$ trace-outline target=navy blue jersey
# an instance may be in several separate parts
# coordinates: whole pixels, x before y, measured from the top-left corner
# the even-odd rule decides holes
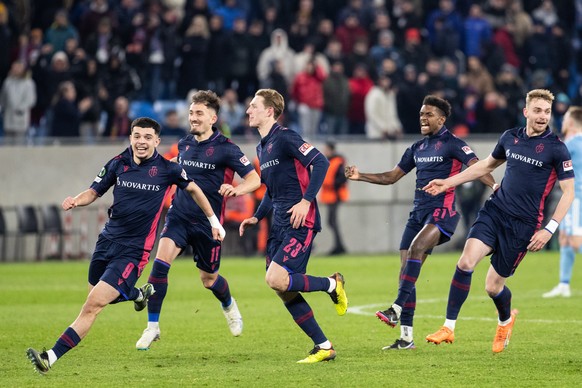
[[[445,179],[460,173],[463,164],[467,165],[471,160],[478,159],[472,149],[462,140],[452,134],[444,126],[434,135],[428,136],[416,142],[406,150],[397,166],[407,173],[416,167],[416,186],[414,204],[414,209],[437,208],[455,209],[455,191],[452,187],[444,193],[433,196],[422,190],[432,179]]]
[[[548,129],[543,134],[533,137],[528,137],[525,128],[514,128],[503,133],[491,154],[493,158],[500,160],[506,160],[506,169],[500,188],[491,196],[491,203],[504,212],[529,224],[536,224],[538,228],[542,224],[545,201],[552,189],[557,179],[561,180],[575,178],[570,155],[566,146],[559,138]]]
[[[184,189],[191,181],[184,170],[178,164],[170,162],[154,151],[153,156],[139,164],[134,163],[131,148],[127,148],[124,152],[110,160],[101,170],[91,185],[91,189],[101,196],[107,192],[110,187],[114,185],[113,196],[113,203],[108,211],[109,219],[102,232],[102,236],[119,244],[140,249],[149,252],[153,248],[156,236],[156,231],[163,205],[163,200],[166,193],[173,184]]]
[[[223,222],[226,199],[218,193],[221,184],[232,184],[235,171],[242,178],[255,169],[237,145],[233,143],[216,129],[209,139],[199,142],[195,139],[194,135],[189,135],[180,140],[178,144],[178,162],[202,190],[208,199],[216,216]],[[169,212],[188,221],[204,222],[210,225],[205,214],[188,193],[182,190],[177,190]]]
[[[290,208],[301,201],[309,183],[311,175],[309,167],[314,158],[321,153],[318,150],[301,138],[299,134],[294,131],[275,124],[266,137],[262,138],[257,148],[257,154],[260,163],[261,181],[267,186],[267,194],[271,197],[273,208],[273,224],[277,226],[286,227],[290,225],[290,213],[286,213]],[[321,231],[320,216],[316,200],[313,199],[305,221],[305,226],[316,231]]]

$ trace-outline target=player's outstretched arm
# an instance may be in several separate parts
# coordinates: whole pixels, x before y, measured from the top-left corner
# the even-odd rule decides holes
[[[356,166],[346,166],[344,171],[346,178],[356,181],[361,181],[375,184],[384,185],[388,185],[396,183],[399,180],[405,175],[404,171],[399,167],[397,166],[390,171],[385,172],[381,173],[361,173]]]
[[[207,198],[203,192],[198,185],[191,181],[186,188],[186,190],[192,197],[197,204],[202,210],[207,217],[211,225],[212,229],[213,238],[216,240],[222,241],[226,234],[226,232],[216,216]]]
[[[232,197],[244,195],[252,192],[258,189],[260,185],[260,178],[256,171],[253,170],[243,177],[243,182],[237,185],[236,187],[230,184],[222,184],[219,190],[219,194],[225,197]]]
[[[88,205],[92,203],[99,197],[97,193],[92,189],[88,189],[73,197],[68,197],[64,199],[62,203],[62,207],[65,211],[80,206],[84,206]]]

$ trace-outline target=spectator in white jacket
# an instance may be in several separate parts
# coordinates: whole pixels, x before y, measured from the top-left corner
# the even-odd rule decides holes
[[[366,96],[364,102],[366,118],[366,137],[372,139],[383,139],[394,140],[402,137],[402,125],[398,116],[396,98],[397,92],[390,78],[384,74],[380,74],[376,84],[369,92]]]
[[[16,61],[12,63],[8,76],[5,80],[0,91],[0,107],[2,111],[5,136],[19,142],[26,138],[27,132],[30,126],[30,111],[36,102],[36,89],[34,81],[29,77],[24,63],[20,61]]]

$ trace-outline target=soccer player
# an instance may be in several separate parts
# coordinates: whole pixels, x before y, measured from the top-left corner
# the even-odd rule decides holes
[[[560,277],[559,284],[550,291],[543,294],[543,298],[551,298],[560,296],[565,297],[571,297],[570,282],[576,253],[582,253],[582,178],[578,177],[574,179],[575,190],[574,192],[575,196],[572,205],[566,215],[560,228],[559,238],[560,252]],[[573,171],[577,172],[582,171],[582,107],[577,106],[573,106],[569,108],[564,117],[562,125],[562,133],[564,136],[566,146],[571,154]]]
[[[328,160],[314,147],[305,141],[295,132],[279,125],[277,121],[284,109],[284,98],[274,89],[259,89],[252,99],[247,110],[250,126],[258,128],[261,140],[257,148],[257,154],[260,162],[261,180],[266,185],[267,191],[253,217],[243,220],[239,228],[240,236],[244,234],[246,228],[256,224],[273,209],[273,220],[267,245],[266,264],[266,282],[279,296],[296,323],[314,342],[314,348],[306,358],[297,363],[313,363],[332,360],[336,357],[336,352],[316,321],[312,310],[300,292],[323,291],[329,293],[339,315],[344,315],[347,310],[347,297],[345,292],[343,276],[337,272],[329,277],[317,277],[305,274],[310,255],[314,238],[321,229],[316,196],[324,180],[329,164]]]
[[[436,344],[453,342],[455,326],[460,310],[469,293],[472,274],[478,263],[487,255],[491,255],[490,264],[485,283],[486,292],[493,301],[498,311],[498,323],[492,347],[494,353],[502,352],[508,344],[516,318],[516,311],[511,310],[511,291],[506,285],[507,278],[512,276],[528,251],[536,252],[543,248],[555,232],[568,210],[574,197],[574,174],[571,158],[567,148],[548,127],[552,111],[553,93],[543,89],[534,89],[527,93],[523,114],[526,120],[526,126],[507,130],[501,136],[491,154],[485,159],[476,163],[461,173],[453,177],[431,181],[423,190],[435,196],[458,185],[483,176],[506,162],[507,166],[500,187],[482,207],[471,229],[451,282],[445,323],[438,331],[427,336],[425,340]],[[562,194],[551,220],[542,228],[544,204],[554,185],[558,179]]]
[[[203,192],[187,175],[180,165],[168,161],[158,154],[156,148],[160,142],[160,124],[149,118],[138,118],[131,123],[130,147],[109,161],[101,170],[89,188],[76,196],[65,198],[62,204],[64,211],[91,204],[114,185],[113,203],[109,210],[109,220],[99,236],[89,268],[89,293],[78,317],[65,331],[50,350],[41,352],[29,347],[26,354],[38,372],[45,374],[61,356],[73,348],[86,336],[98,315],[106,305],[131,300],[135,303],[135,310],[140,311],[144,309],[150,296],[155,292],[154,287],[149,283],[138,289],[134,287],[137,280],[148,261],[150,252],[155,242],[156,231],[163,205],[164,196],[173,184],[188,192],[192,199],[202,208],[212,227],[212,238],[222,242],[225,232]]]
[[[477,162],[478,158],[470,147],[462,140],[453,135],[444,125],[451,112],[451,106],[447,100],[429,94],[424,99],[419,113],[420,131],[424,138],[416,142],[405,151],[400,161],[392,170],[381,173],[361,173],[356,166],[346,166],[345,173],[347,179],[391,186],[416,167],[416,187],[413,207],[403,233],[400,245],[401,267],[398,294],[393,304],[386,310],[377,312],[375,316],[393,328],[400,320],[401,336],[392,345],[386,346],[382,350],[394,349],[399,350],[414,349],[413,332],[413,320],[416,303],[416,290],[415,285],[423,263],[434,247],[450,240],[461,216],[455,209],[455,191],[452,189],[434,198],[421,190],[432,179],[449,177],[459,173],[463,165],[471,165]],[[490,175],[483,178],[483,183],[493,188],[495,183]]]
[[[153,341],[160,339],[159,319],[163,302],[168,290],[168,275],[171,265],[180,252],[189,245],[193,248],[195,262],[199,270],[200,278],[205,288],[209,289],[220,302],[232,335],[238,336],[242,333],[243,321],[235,300],[232,296],[227,280],[219,274],[221,251],[220,241],[215,240],[211,233],[211,227],[203,212],[192,200],[188,193],[182,190],[177,190],[167,215],[160,239],[156,257],[148,281],[154,285],[156,292],[148,301],[148,324],[141,337],[136,344],[137,350],[148,350]],[[214,92],[205,90],[194,93],[189,109],[190,134],[179,141],[177,161],[190,177],[194,178],[211,203],[214,212],[223,220],[224,214],[225,198],[246,194],[255,190],[260,186],[260,179],[249,160],[236,145],[223,135],[213,125],[217,122],[220,106],[220,100]],[[235,171],[245,180],[234,188],[232,184]]]

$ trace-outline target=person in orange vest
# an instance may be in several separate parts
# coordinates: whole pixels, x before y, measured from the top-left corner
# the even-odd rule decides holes
[[[264,254],[266,250],[267,243],[271,220],[271,216],[270,214],[259,222],[259,227],[257,233],[257,240],[256,247],[259,254]],[[261,186],[256,190],[253,193],[255,201],[255,212],[260,204],[266,191],[266,185],[261,182]],[[256,156],[253,161],[254,168],[260,177],[260,171],[259,160]]]
[[[344,174],[345,158],[335,152],[335,143],[331,142],[327,142],[324,148],[324,155],[328,158],[330,165],[327,171],[326,176],[320,191],[320,203],[328,205],[328,212],[327,225],[331,228],[333,235],[333,247],[328,255],[340,255],[346,253],[341,236],[337,217],[339,205],[349,199],[349,191],[347,185],[347,179]]]

